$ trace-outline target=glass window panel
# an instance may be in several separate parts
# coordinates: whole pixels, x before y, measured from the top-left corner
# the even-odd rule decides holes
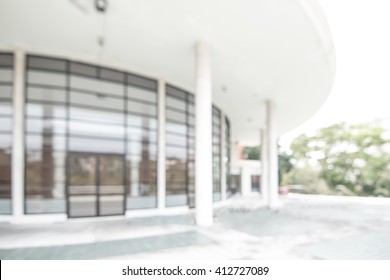
[[[129,196],[149,196],[156,195],[157,191],[157,187],[155,182],[149,181],[129,181],[128,190],[129,188]]]
[[[191,137],[195,137],[195,128],[190,126],[189,129],[188,135]]]
[[[157,81],[150,79],[146,78],[131,74],[128,74],[127,76],[127,80],[128,84],[129,84],[140,87],[149,89],[153,91],[157,91]]]
[[[135,170],[139,168],[147,169],[152,170],[156,170],[157,168],[157,160],[156,156],[149,156],[149,158],[143,157],[140,155],[127,154],[126,157],[127,170]]]
[[[66,199],[64,198],[51,198],[43,197],[43,199],[41,194],[29,194],[27,195],[26,204],[26,210],[27,214],[39,214],[43,213],[47,214],[52,213],[65,213],[66,211]]]
[[[11,135],[6,135],[0,134],[0,166],[7,166],[11,165],[11,141]],[[9,142],[7,144],[7,146],[5,142]]]
[[[97,196],[95,195],[83,195],[81,196],[70,196],[69,199],[69,208],[68,212],[70,217],[83,217],[96,216],[97,214],[96,203],[97,205]]]
[[[99,182],[101,187],[100,191],[104,193],[124,193],[124,159],[122,156],[114,155],[99,155]],[[117,188],[109,188],[115,186]],[[106,187],[103,189],[102,187]]]
[[[120,215],[124,214],[124,198],[123,194],[118,195],[114,195],[110,194],[112,195],[101,195],[99,198],[99,214],[100,216],[115,215]]]
[[[76,121],[69,121],[69,133],[72,135],[93,136],[102,137],[113,138],[124,139],[124,126],[118,125],[107,124],[87,123]]]
[[[0,194],[0,214],[12,214],[12,209],[11,198],[10,200],[11,193],[10,186],[8,185],[0,185],[0,192],[9,194],[9,197],[2,197]]]
[[[7,132],[12,130],[12,121],[11,117],[0,117],[0,131],[5,132],[3,131],[7,131]]]
[[[105,93],[122,97],[124,96],[124,86],[121,84],[119,84],[102,80],[78,76],[71,76],[71,87],[75,89],[78,89],[90,91],[98,93]]]
[[[145,139],[155,143],[157,142],[157,131],[155,130],[148,130],[139,128],[129,127],[127,129],[127,135],[128,141],[142,141],[142,139]]]
[[[119,111],[123,111],[124,109],[124,103],[123,99],[112,98],[106,95],[96,94],[88,94],[75,92],[71,92],[70,98],[70,102],[73,104],[88,106],[98,107],[104,109],[114,109]]]
[[[173,145],[186,147],[187,145],[187,137],[183,135],[184,136],[178,135],[176,135],[167,133],[166,136],[166,143],[169,145]]]
[[[44,85],[65,87],[66,85],[66,75],[61,73],[55,73],[43,72],[34,70],[30,70],[27,75],[27,79],[28,83],[39,84]]]
[[[27,99],[47,102],[59,102],[63,103],[66,102],[66,91],[64,90],[50,88],[46,88],[28,87],[27,92]]]
[[[188,198],[186,194],[186,190],[183,189],[179,194],[171,194],[167,189],[166,206],[169,207],[180,206],[187,205],[188,201]]]
[[[65,150],[66,148],[66,138],[63,136],[59,136],[47,134],[48,135],[27,135],[26,138],[26,147],[29,149],[42,149],[61,150]]]
[[[107,81],[101,80],[99,82],[98,80],[99,87],[96,91],[105,93],[113,95],[124,98],[124,86],[125,85]]]
[[[166,106],[181,110],[185,112],[186,110],[186,104],[184,100],[181,100],[173,97],[167,96],[166,99]]]
[[[93,66],[81,63],[71,62],[70,66],[70,70],[71,72],[76,74],[85,75],[93,77],[96,77],[97,75],[97,68]]]
[[[186,161],[187,157],[187,152],[186,148],[176,147],[167,146],[166,149],[166,158],[170,160],[171,159],[179,159],[184,161],[182,162]]]
[[[0,115],[12,115],[12,104],[8,102],[2,102],[4,101],[0,102]]]
[[[185,194],[186,192],[186,187],[184,183],[171,183],[167,182],[167,195],[172,194]]]
[[[127,164],[127,171],[126,173],[127,177],[127,181],[135,183],[139,182],[148,183],[152,182],[156,183],[157,179],[157,172],[155,168],[143,168],[142,163],[140,166],[137,161],[136,163],[132,165],[132,162],[128,161]]]
[[[12,69],[8,69],[0,68],[0,81],[5,82],[11,82],[13,78],[13,71]]]
[[[66,122],[65,120],[61,120],[49,118],[39,119],[28,118],[26,121],[26,132],[46,133],[61,134],[65,134],[66,132]]]
[[[127,104],[127,109],[129,112],[143,114],[147,115],[156,116],[157,114],[157,107],[156,105],[152,105],[134,102],[135,101],[128,101]]]
[[[84,108],[80,108],[70,107],[69,111],[70,113],[70,118],[73,119],[89,121],[101,122],[110,123],[115,123],[120,124],[124,123],[124,117],[123,113],[119,112],[118,113],[114,112],[105,112],[100,110],[96,110]]]
[[[170,96],[175,97],[179,99],[186,100],[187,94],[185,91],[181,90],[180,89],[173,86],[167,85],[166,88],[166,92],[167,96]]]
[[[51,167],[47,167],[41,164],[37,163],[38,164],[29,164],[26,170],[26,185],[32,185],[53,186],[56,181],[56,183],[61,182],[65,182],[66,179],[65,174],[65,168],[63,167],[55,168]]]
[[[26,115],[30,116],[45,117],[66,118],[66,110],[65,106],[58,105],[29,103],[29,104],[26,105]]]
[[[168,122],[166,124],[166,130],[167,132],[171,132],[177,134],[181,134],[185,135],[187,132],[187,126],[184,124],[180,124]]]
[[[7,154],[7,153],[11,153],[11,134],[0,134],[0,152]]]
[[[2,53],[1,55],[0,53],[0,66],[7,66],[11,67],[13,64],[13,55],[11,54]]]
[[[147,90],[139,88],[131,87],[127,87],[127,93],[129,98],[132,98],[149,102],[152,102],[157,103],[157,94],[154,92]]]
[[[155,159],[157,155],[157,145],[153,143],[148,143],[146,140],[144,143],[140,142],[128,142],[127,151],[129,153],[135,155],[142,155],[144,158],[149,159]]]
[[[189,136],[188,140],[188,144],[190,149],[194,149],[195,147],[195,139],[194,138],[190,138]]]
[[[166,119],[170,121],[185,123],[187,122],[187,120],[185,112],[182,113],[174,111],[167,109],[166,112]]]
[[[195,115],[195,106],[191,104],[188,106],[188,110],[189,114],[193,115],[194,117]]]
[[[193,150],[188,150],[188,159],[193,161],[194,159],[195,161],[195,151]]]
[[[213,134],[212,140],[214,144],[219,144],[220,140],[220,137],[222,137],[218,134],[219,135]]]
[[[193,125],[194,127],[195,123],[195,118],[193,116],[189,115],[189,124]]]
[[[101,68],[100,71],[100,76],[101,78],[117,82],[122,83],[124,83],[125,78],[125,74],[122,72],[114,70],[103,68]]]
[[[75,137],[69,137],[69,148],[71,151],[101,153],[115,153],[120,154],[124,153],[124,145],[123,141],[106,140],[100,139],[87,139]]]
[[[29,56],[27,62],[28,67],[33,68],[44,69],[48,70],[61,71],[65,72],[66,70],[66,61],[64,60],[54,59],[41,57]]]
[[[135,209],[139,209],[156,208],[157,206],[157,200],[156,195],[146,196],[147,195],[141,196],[130,195],[132,194],[130,193],[126,200],[126,206],[128,210]]]
[[[69,184],[71,188],[69,190],[71,194],[79,194],[96,193],[96,183],[97,159],[96,155],[85,154],[79,153],[70,153],[68,162],[69,172]],[[91,188],[81,188],[81,186],[91,186]]]
[[[186,170],[168,169],[166,172],[166,180],[168,184],[174,184],[181,183],[184,185],[185,185],[187,177],[186,172]]]
[[[131,112],[128,116],[127,121],[127,125],[137,127],[141,127],[147,129],[157,129],[157,119],[144,116],[131,115]]]

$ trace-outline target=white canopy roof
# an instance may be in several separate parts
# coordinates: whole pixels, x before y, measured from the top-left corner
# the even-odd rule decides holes
[[[213,83],[213,102],[230,117],[232,125],[232,140],[238,140],[248,144],[258,142],[260,129],[264,121],[264,101],[269,98],[275,101],[278,133],[283,133],[305,121],[320,107],[330,92],[335,72],[335,59],[333,46],[327,24],[315,0],[132,0],[108,0],[107,12],[98,12],[90,0],[53,1],[49,0],[1,0],[0,5],[0,48],[22,48],[32,51],[117,66],[126,70],[159,78],[194,92],[195,64],[195,43],[201,40],[209,43],[212,53]]]

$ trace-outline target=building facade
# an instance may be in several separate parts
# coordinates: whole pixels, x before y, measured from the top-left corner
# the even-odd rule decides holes
[[[114,69],[61,58],[23,53],[18,56],[12,53],[0,53],[1,127],[0,215],[12,214],[12,190],[13,178],[12,151],[18,148],[23,155],[24,172],[15,173],[23,183],[23,214],[66,214],[69,218],[114,215],[124,215],[126,211],[180,206],[195,207],[195,106],[193,93],[160,80]],[[228,117],[214,105],[212,109],[213,145],[213,201],[221,201],[221,177],[229,177],[230,130]],[[21,89],[23,102],[14,104],[15,83],[24,80]],[[13,133],[18,129],[23,138],[18,140],[25,145],[14,147]],[[158,166],[164,166],[165,182],[158,186]],[[23,115],[23,126],[13,122],[15,114]],[[163,205],[159,205],[158,195],[160,188],[164,188]],[[23,76],[16,79],[16,64]],[[164,149],[159,149],[159,138],[165,143]],[[228,197],[232,193],[226,187],[224,197]],[[223,151],[221,142],[226,143]],[[222,175],[222,162],[225,167]]]
[[[192,0],[143,1],[131,0],[103,1],[82,0],[54,1],[0,0],[0,218],[13,221],[40,219],[58,219],[119,215],[158,214],[181,209],[195,208],[197,225],[207,226],[213,223],[213,204],[229,199],[236,192],[239,178],[230,174],[236,161],[232,150],[234,145],[262,145],[261,172],[261,196],[268,207],[278,207],[278,183],[277,140],[280,135],[299,125],[315,113],[327,97],[333,84],[335,64],[333,43],[324,17],[316,1],[306,0],[248,1],[245,5],[238,1]],[[248,190],[248,186],[241,186],[241,190]]]

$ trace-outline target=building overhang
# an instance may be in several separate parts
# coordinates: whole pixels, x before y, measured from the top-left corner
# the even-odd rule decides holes
[[[195,81],[195,44],[199,41],[206,41],[212,49],[212,65],[213,101],[229,118],[232,124],[232,140],[250,144],[259,142],[259,131],[264,125],[264,102],[271,98],[275,105],[275,116],[278,135],[284,133],[305,121],[318,110],[330,92],[335,74],[335,55],[330,33],[323,15],[315,0],[225,0],[199,0],[195,1],[171,0],[123,0],[109,1],[106,12],[98,11],[90,0],[54,1],[47,0],[35,1],[7,0],[0,3],[0,48],[18,48],[92,61],[117,66],[130,71],[165,80],[194,93]]]

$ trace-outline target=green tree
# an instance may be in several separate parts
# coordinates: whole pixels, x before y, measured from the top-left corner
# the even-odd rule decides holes
[[[259,160],[260,156],[260,147],[258,146],[253,146],[251,147],[247,146],[249,147],[244,147],[243,151],[243,155],[245,159],[250,160]]]
[[[390,196],[390,178],[389,174],[390,170],[390,140],[386,138],[386,131],[381,127],[367,124],[355,125],[348,125],[344,123],[340,123],[318,130],[314,136],[301,135],[294,140],[290,146],[293,157],[297,160],[297,164],[304,162],[317,162],[320,168],[319,177],[325,180],[329,187],[335,189],[340,185],[347,187],[351,191],[360,195],[377,195]]]
[[[280,148],[279,151],[278,157],[279,165],[279,171],[278,169],[279,175],[279,184],[281,183],[283,175],[284,174],[288,173],[293,167],[292,163],[291,162],[291,155],[290,155],[285,152],[280,152]],[[244,158],[248,160],[259,160],[260,158],[260,146],[254,146],[252,147],[244,147]]]

